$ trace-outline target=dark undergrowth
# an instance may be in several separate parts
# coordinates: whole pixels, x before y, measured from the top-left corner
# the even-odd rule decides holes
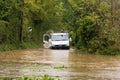
[[[42,47],[42,44],[39,42],[22,42],[20,43],[15,43],[9,44],[11,43],[6,43],[0,44],[0,52],[9,51],[14,50],[18,50],[31,48],[35,48]]]

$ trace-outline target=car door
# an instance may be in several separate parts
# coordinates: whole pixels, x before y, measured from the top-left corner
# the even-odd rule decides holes
[[[49,48],[51,46],[49,45],[50,43],[49,44],[50,36],[49,34],[44,34],[43,37],[43,44],[44,48]]]

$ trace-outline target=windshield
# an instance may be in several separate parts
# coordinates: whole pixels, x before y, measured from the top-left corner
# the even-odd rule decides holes
[[[52,41],[64,41],[69,39],[68,36],[69,35],[52,35],[51,37]]]

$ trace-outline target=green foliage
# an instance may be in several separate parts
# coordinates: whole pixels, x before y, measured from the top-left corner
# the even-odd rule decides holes
[[[114,46],[114,45],[119,44],[119,41],[118,41],[120,33],[119,34],[120,29],[117,27],[115,27],[119,25],[115,23],[118,21],[114,19],[114,24],[113,26],[111,26],[112,22],[112,17],[114,18],[115,15],[118,15],[114,13],[114,16],[112,16],[113,12],[110,12],[112,8],[111,8],[112,3],[110,4],[106,1],[101,1],[99,2],[95,0],[85,1],[87,0],[78,0],[80,1],[74,0],[68,0],[69,6],[65,7],[70,9],[67,12],[71,13],[68,15],[64,15],[67,16],[65,19],[67,23],[72,27],[68,28],[71,30],[71,36],[73,40],[72,44],[76,46],[78,48],[87,51],[91,53],[98,54],[108,54],[106,55],[116,54],[116,50]],[[117,11],[118,10],[119,12],[119,9],[115,10]],[[120,48],[119,49],[120,51]]]
[[[62,29],[64,30],[68,30],[70,31],[70,35],[72,38],[72,45],[80,49],[85,50],[92,53],[107,54],[111,54],[116,53],[116,48],[118,52],[120,49],[119,45],[120,43],[120,31],[119,27],[120,23],[120,18],[119,13],[120,15],[120,9],[119,4],[120,6],[120,0],[112,0],[113,4],[112,2],[111,4],[109,0],[24,0],[24,2],[21,1],[23,0],[0,0],[0,9],[1,7],[0,16],[0,51],[11,50],[16,48],[20,49],[39,46],[40,45],[36,45],[36,43],[42,43],[42,37],[44,33],[50,30],[54,30],[58,31]],[[31,33],[28,28],[28,27],[29,27],[33,28],[32,29]],[[21,38],[22,40],[19,39]]]
[[[7,0],[9,1],[4,0],[0,0],[0,5],[1,9],[0,14],[0,46],[1,44],[0,50],[2,51],[16,49],[16,48],[20,49],[31,47],[39,46],[39,43],[41,46],[43,34],[48,30],[51,29],[59,29],[55,27],[57,26],[61,27],[62,13],[62,12],[64,9],[62,5],[62,2],[58,1],[54,0],[28,0],[26,1],[24,0],[24,2],[23,4],[21,0]],[[31,33],[28,29],[28,27],[30,27],[32,28],[32,32]],[[22,40],[20,41],[20,36]],[[4,46],[6,45],[10,47],[8,47]],[[22,33],[21,37],[20,34],[20,33]],[[16,47],[15,49],[14,47],[15,45]],[[22,19],[23,21],[23,22],[21,21]],[[37,45],[35,44],[36,42],[37,44]],[[22,26],[22,31],[21,29]],[[60,4],[58,3],[60,2]],[[12,48],[11,46],[12,44]],[[17,44],[19,45],[16,45]]]
[[[38,42],[24,42],[20,43],[12,43],[14,44],[6,43],[2,43],[0,46],[0,52],[13,50],[20,49],[20,50],[23,49],[33,48],[37,48],[42,46],[42,44]]]
[[[45,75],[42,77],[26,77],[16,78],[15,80],[60,80],[59,76],[54,77],[50,77],[52,76],[45,74],[47,75]],[[0,78],[0,80],[14,80],[12,78]]]

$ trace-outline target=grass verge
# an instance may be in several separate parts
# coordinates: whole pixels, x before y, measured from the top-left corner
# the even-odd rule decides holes
[[[4,43],[0,44],[0,52],[8,51],[13,50],[18,50],[31,48],[35,48],[42,47],[42,44],[39,42],[22,42],[20,43],[14,43],[12,44],[8,43]]]
[[[27,77],[15,78],[0,78],[0,80],[60,80],[60,77],[58,76],[52,77],[49,75],[46,74],[42,77]]]

